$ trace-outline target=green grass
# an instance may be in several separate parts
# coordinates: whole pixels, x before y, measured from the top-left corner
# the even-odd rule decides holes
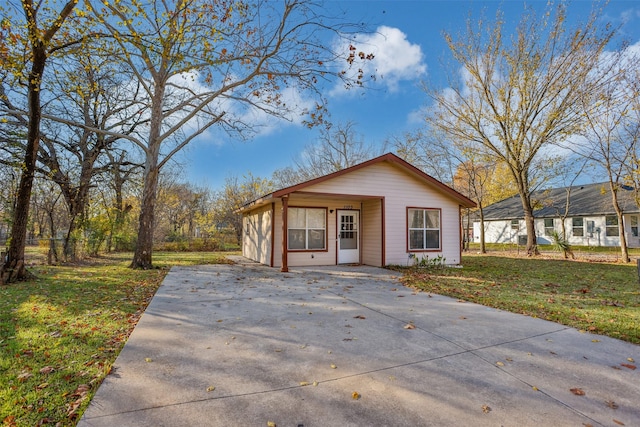
[[[75,425],[100,383],[109,372],[114,361],[136,323],[171,266],[225,262],[223,253],[168,253],[154,253],[154,263],[160,268],[146,271],[128,269],[132,254],[114,254],[72,266],[46,266],[38,263],[29,270],[37,275],[37,279],[0,287],[0,418],[6,426],[28,426],[44,424]],[[40,256],[32,253],[30,259],[38,260]]]
[[[501,256],[497,255],[464,255],[462,268],[431,269],[403,268],[405,284],[423,291],[444,295],[493,307],[561,323],[581,330],[601,334],[635,343],[640,343],[640,286],[635,262],[628,264]]]

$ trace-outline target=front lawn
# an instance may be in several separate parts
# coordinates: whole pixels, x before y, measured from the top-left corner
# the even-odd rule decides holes
[[[426,269],[414,268],[403,268],[405,284],[423,291],[444,295],[493,307],[561,323],[582,330],[640,344],[640,286],[635,262],[629,264],[502,256],[490,255],[465,255],[463,257],[463,268]]]
[[[168,266],[225,262],[223,253],[154,253],[154,263],[161,268],[145,271],[128,269],[132,254],[114,254],[72,266],[55,266],[35,265],[30,269],[38,279],[0,287],[0,419],[5,426],[32,426],[44,424],[74,426],[103,379],[108,374],[115,359],[144,310],[168,271]]]

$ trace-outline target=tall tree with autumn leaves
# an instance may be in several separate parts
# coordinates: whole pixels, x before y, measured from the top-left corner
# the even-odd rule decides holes
[[[527,231],[527,252],[531,255],[538,253],[534,223],[531,177],[535,170],[536,161],[545,156],[549,147],[579,132],[584,123],[582,94],[596,91],[610,75],[606,72],[602,54],[615,33],[609,26],[600,26],[600,13],[596,9],[585,22],[570,29],[566,25],[567,3],[561,2],[555,5],[551,4],[539,17],[531,7],[525,11],[515,33],[511,35],[507,33],[501,11],[492,22],[469,20],[465,31],[457,37],[445,32],[445,38],[458,69],[451,72],[450,87],[444,90],[425,87],[426,92],[434,102],[432,113],[427,118],[429,124],[452,140],[464,141],[469,148],[508,166],[521,199]]]
[[[40,139],[40,126],[42,110],[41,99],[41,91],[44,74],[51,57],[74,43],[68,23],[78,0],[70,0],[65,2],[22,0],[20,6],[10,2],[3,7],[12,11],[4,16],[16,16],[23,13],[23,18],[10,21],[7,17],[1,22],[0,55],[4,63],[2,96],[6,96],[5,85],[21,87],[26,95],[26,116],[28,121],[25,149],[13,218],[10,244],[7,258],[0,269],[0,284],[14,281],[27,277],[28,273],[25,266],[24,257],[29,208],[34,179],[36,160]],[[20,114],[16,112],[5,112],[5,114]]]

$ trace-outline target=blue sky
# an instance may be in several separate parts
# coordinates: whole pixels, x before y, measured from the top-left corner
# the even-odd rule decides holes
[[[381,146],[388,137],[402,134],[420,126],[420,111],[428,102],[420,83],[428,80],[437,87],[444,87],[447,78],[442,62],[452,59],[441,35],[444,30],[454,33],[463,30],[467,17],[478,18],[483,11],[487,18],[493,18],[498,8],[503,9],[507,26],[518,24],[525,3],[520,1],[451,1],[417,0],[406,1],[344,0],[327,2],[326,7],[336,12],[344,11],[352,22],[366,22],[373,29],[387,36],[363,34],[361,40],[373,44],[378,43],[374,67],[385,75],[364,91],[328,92],[329,106],[332,122],[356,122],[356,130],[365,142]],[[258,135],[247,141],[234,140],[228,136],[212,133],[193,142],[179,157],[184,173],[184,179],[198,186],[220,189],[224,183],[225,177],[233,175],[240,177],[248,173],[267,178],[277,169],[292,165],[294,159],[305,147],[317,140],[320,131],[308,129],[298,124],[274,120],[269,133]],[[612,0],[605,9],[605,19],[616,25],[621,25],[620,32],[631,44],[640,43],[640,1]],[[582,20],[591,11],[592,1],[573,1],[569,7],[569,19],[574,22]],[[546,0],[534,0],[526,3],[538,9],[545,8]]]

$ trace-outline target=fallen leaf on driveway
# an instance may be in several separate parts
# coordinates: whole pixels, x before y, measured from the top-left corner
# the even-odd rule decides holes
[[[306,381],[303,381],[298,384],[301,386],[306,386],[310,385],[310,383]]]
[[[608,407],[612,409],[618,409],[618,406],[614,401],[610,400],[605,402]]]
[[[360,399],[361,395],[356,391],[355,390],[352,394],[352,398],[355,400],[356,400]]]
[[[636,362],[635,361],[633,358],[629,357],[628,359],[627,357],[627,361],[631,362],[632,363]]]
[[[415,325],[414,325],[410,323],[408,325],[407,323],[404,327],[404,329],[414,329],[416,328]]]
[[[613,420],[614,422],[619,425],[623,426],[626,425],[622,422],[618,420],[614,419]]]
[[[152,362],[152,359],[148,357],[146,359],[145,357],[145,362],[150,363],[148,362]]]
[[[366,319],[366,317],[362,315],[358,315],[353,317],[356,319]]]
[[[209,392],[211,392],[215,390],[215,386],[210,386],[208,387],[207,387],[206,391]]]
[[[500,361],[499,361],[495,363],[497,364],[495,365],[502,367],[504,366],[504,363]]]
[[[331,369],[335,369],[338,367],[334,364],[332,364],[330,365]]]
[[[634,370],[636,369],[636,366],[634,365],[623,363],[620,365],[629,369]]]
[[[569,390],[575,395],[582,396],[586,395],[585,394],[585,393],[582,389],[578,388],[573,388]]]
[[[483,413],[489,413],[491,410],[491,408],[487,405],[483,405],[482,408]]]
[[[267,427],[276,427],[276,423],[272,421],[268,421],[267,423]]]

